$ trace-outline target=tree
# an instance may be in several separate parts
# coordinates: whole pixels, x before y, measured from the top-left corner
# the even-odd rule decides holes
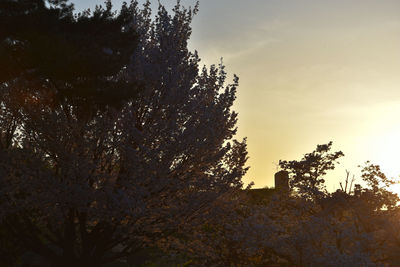
[[[371,210],[376,211],[374,210],[389,209],[395,209],[398,200],[398,196],[394,193],[389,190],[389,187],[396,182],[392,179],[388,178],[381,170],[379,165],[372,164],[371,162],[367,161],[361,171],[362,172],[361,179],[366,183],[366,187],[362,188],[360,194],[360,198],[362,198],[365,203],[367,203]]]
[[[278,250],[280,256],[295,265],[322,265],[337,266],[341,265],[362,266],[374,264],[379,265],[392,265],[396,263],[396,259],[393,255],[398,254],[397,240],[398,232],[392,218],[398,218],[397,196],[387,189],[394,182],[385,176],[378,165],[373,165],[368,161],[362,171],[361,179],[365,182],[366,186],[357,185],[357,190],[351,192],[351,183],[348,191],[348,172],[345,186],[333,193],[328,193],[325,188],[323,176],[327,170],[333,169],[337,159],[343,155],[342,151],[330,153],[331,142],[325,145],[318,145],[316,150],[305,155],[301,161],[280,161],[281,167],[291,173],[291,185],[298,194],[285,201],[281,201],[270,206],[278,212],[268,224],[272,225],[276,224],[285,229],[275,232],[266,227],[270,233],[271,239],[284,237],[279,241],[267,244],[267,248],[271,247]],[[285,205],[288,201],[294,203],[291,205]],[[317,201],[306,201],[311,199]]]
[[[202,237],[213,241],[208,243],[211,249],[202,249],[208,252],[208,257],[202,257],[207,261],[205,266],[358,266],[373,266],[388,262],[382,255],[382,240],[376,236],[377,230],[370,231],[358,217],[357,205],[351,197],[342,195],[328,196],[324,199],[319,201],[310,201],[305,198],[277,193],[268,198],[264,203],[244,202],[236,208],[239,214],[235,214],[228,221],[223,218],[216,218],[204,232]],[[330,201],[330,205],[323,205],[320,203]]]
[[[210,259],[227,266],[239,263],[241,266],[371,266],[397,263],[393,259],[398,250],[396,244],[399,231],[398,223],[393,224],[391,217],[398,219],[398,213],[393,205],[392,194],[386,190],[391,181],[387,179],[376,165],[369,164],[364,168],[362,177],[371,188],[361,188],[361,195],[354,194],[345,187],[333,193],[328,193],[325,188],[323,177],[327,170],[333,169],[335,161],[344,154],[340,152],[330,153],[331,143],[324,145],[318,145],[316,150],[306,154],[301,161],[280,161],[281,167],[291,173],[291,186],[295,194],[277,192],[261,202],[245,202],[239,207],[241,215],[232,220],[220,231],[224,234],[216,235],[213,231],[214,239],[220,239],[215,249],[217,255]]]
[[[72,49],[67,51],[68,58],[64,58],[65,46],[53,50],[38,52],[35,45],[16,49],[18,53],[2,48],[2,58],[16,57],[22,65],[12,66],[11,71],[2,76],[1,115],[3,148],[0,152],[0,220],[7,230],[15,235],[19,245],[41,257],[42,265],[49,264],[60,266],[96,266],[132,255],[136,251],[149,247],[169,248],[185,238],[189,230],[198,227],[222,210],[213,208],[224,195],[241,189],[247,155],[245,141],[235,141],[237,114],[231,110],[238,84],[238,78],[226,86],[226,75],[223,64],[199,70],[199,56],[186,48],[191,32],[190,23],[198,8],[185,9],[178,2],[171,16],[161,4],[153,20],[148,1],[141,10],[136,1],[122,7],[118,14],[112,13],[110,1],[102,8],[72,16],[73,8],[64,1],[48,1],[48,5],[33,1],[9,1],[1,8],[12,9],[13,13],[0,12],[1,17],[12,20],[25,13],[32,17],[31,22],[40,22],[38,28],[26,30],[11,43],[18,46],[20,38],[32,44],[43,40],[30,39],[30,34],[47,30],[48,25],[39,20],[38,14],[48,14],[56,30],[51,29],[51,41],[64,44],[64,37],[71,41]],[[98,38],[106,44],[84,36],[98,27],[102,30]],[[88,49],[80,49],[81,43],[88,43]],[[46,62],[56,54],[59,60]],[[52,67],[60,65],[61,71],[53,71]],[[128,93],[114,93],[114,88]],[[115,96],[118,104],[108,99]],[[12,31],[3,36],[15,36]],[[79,25],[89,25],[82,30]]]
[[[75,101],[92,102],[91,105],[117,104],[133,96],[135,92],[134,88],[128,79],[124,78],[123,74],[134,50],[137,37],[132,28],[127,27],[132,18],[127,4],[122,6],[118,14],[112,11],[111,1],[106,2],[105,8],[99,6],[91,13],[87,11],[77,14],[73,13],[73,5],[64,0],[5,0],[0,3],[0,24],[2,28],[0,32],[0,82],[4,84],[19,81],[23,79],[30,82],[24,85],[25,90],[30,89],[32,94],[42,91],[51,92],[54,96],[52,100],[54,105],[68,97],[70,106]]]
[[[334,169],[337,159],[345,155],[341,151],[335,152],[330,152],[332,141],[327,144],[319,145],[313,152],[305,154],[303,158],[299,161],[294,160],[292,161],[279,160],[279,166],[290,173],[290,187],[295,190],[300,196],[313,199],[319,199],[325,196],[327,193],[324,183],[325,181],[323,177],[328,170]]]

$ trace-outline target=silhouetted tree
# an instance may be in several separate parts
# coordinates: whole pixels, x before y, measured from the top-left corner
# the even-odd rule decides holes
[[[214,223],[214,228],[207,233],[215,238],[214,257],[209,257],[210,262],[228,266],[239,263],[239,266],[365,266],[396,265],[396,254],[399,250],[398,244],[399,228],[398,224],[399,212],[395,207],[396,199],[393,193],[388,191],[388,186],[393,183],[381,172],[379,167],[368,163],[363,170],[361,178],[366,182],[365,188],[360,186],[360,194],[356,195],[350,190],[338,190],[332,194],[326,191],[323,177],[327,170],[331,170],[339,157],[344,156],[342,152],[330,152],[332,142],[325,145],[319,145],[315,151],[306,154],[301,161],[280,161],[281,167],[291,173],[291,184],[294,194],[286,194],[278,193],[269,196],[262,202],[245,202],[240,207],[240,215],[226,225],[219,223]]]
[[[389,190],[389,187],[396,182],[392,179],[388,178],[381,170],[379,165],[372,164],[371,162],[367,161],[361,171],[362,173],[361,178],[366,184],[366,186],[362,188],[360,194],[360,198],[368,205],[371,210],[381,210],[382,208],[389,209],[394,209],[396,206],[398,200],[398,196],[394,193]]]
[[[345,155],[341,151],[335,152],[330,152],[332,141],[327,144],[319,145],[313,152],[305,154],[303,158],[299,161],[294,160],[290,161],[280,160],[279,165],[282,169],[288,171],[290,175],[290,187],[296,191],[302,197],[314,199],[319,199],[323,197],[327,194],[324,177],[327,171],[334,169],[337,159]]]
[[[0,12],[3,20],[22,22],[17,18],[27,18],[27,28],[13,26],[13,31],[2,35],[2,57],[10,63],[10,69],[0,63],[7,73],[2,74],[2,87],[0,120],[2,133],[0,156],[0,219],[8,233],[12,233],[19,245],[41,257],[41,265],[50,264],[56,266],[96,266],[132,255],[141,249],[154,246],[166,248],[187,240],[187,236],[213,216],[222,216],[223,210],[215,207],[228,194],[241,189],[247,155],[245,141],[235,141],[237,114],[231,110],[238,84],[238,77],[231,84],[225,85],[226,75],[223,64],[200,70],[198,52],[190,52],[186,46],[191,33],[190,23],[197,9],[185,9],[178,2],[171,16],[161,4],[153,20],[149,1],[140,9],[136,1],[122,7],[118,14],[111,13],[111,5],[78,15],[72,15],[73,9],[66,1],[21,1],[5,1]]]
[[[73,5],[64,0],[5,0],[0,3],[0,83],[10,86],[14,83],[24,81],[23,90],[32,94],[37,94],[44,92],[54,95],[51,100],[55,104],[62,103],[67,99],[70,105],[75,102],[85,102],[85,106],[102,105],[111,104],[116,105],[134,96],[136,91],[131,80],[126,77],[126,69],[134,50],[137,37],[133,28],[128,26],[132,19],[132,13],[127,5],[123,5],[118,13],[114,12],[110,1],[106,2],[105,8],[98,6],[93,12],[85,11],[78,14],[74,13]]]

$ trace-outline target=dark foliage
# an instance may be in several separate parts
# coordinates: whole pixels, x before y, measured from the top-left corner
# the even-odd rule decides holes
[[[318,199],[322,198],[327,192],[324,183],[325,181],[323,177],[328,170],[333,170],[338,158],[339,158],[345,155],[341,151],[335,152],[330,152],[332,144],[332,141],[327,144],[319,145],[313,152],[305,154],[303,158],[299,161],[294,160],[290,161],[280,160],[279,164],[282,169],[287,171],[291,174],[290,182],[290,186],[298,192],[302,196],[307,198]]]
[[[105,8],[99,6],[92,12],[86,11],[75,15],[73,5],[64,0],[5,0],[0,3],[0,82],[4,84],[20,79],[28,80],[28,87],[35,92],[39,90],[51,91],[57,101],[67,99],[71,102],[82,101],[92,101],[93,105],[102,106],[108,104],[115,105],[134,96],[135,92],[132,88],[132,82],[125,78],[124,72],[134,50],[137,37],[128,26],[131,19],[131,13],[127,5],[123,5],[118,14],[112,10],[111,1],[106,2]]]

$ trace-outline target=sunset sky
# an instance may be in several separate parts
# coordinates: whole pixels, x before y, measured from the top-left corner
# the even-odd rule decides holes
[[[189,48],[198,50],[203,64],[218,63],[222,56],[229,74],[236,74],[241,78],[235,110],[239,112],[239,138],[247,135],[250,171],[244,179],[245,183],[255,181],[255,187],[273,186],[273,175],[276,170],[275,164],[281,159],[292,160],[301,158],[304,153],[311,152],[317,145],[333,141],[335,150],[342,150],[345,155],[336,171],[328,177],[327,186],[329,191],[336,189],[344,178],[346,169],[358,176],[357,166],[368,160],[380,165],[389,176],[398,176],[400,170],[400,1],[396,0],[291,0],[201,0],[200,11],[193,21],[193,34]],[[91,0],[75,0],[76,8],[80,10],[104,2]],[[181,3],[186,6],[193,5],[194,1],[185,0]],[[171,7],[176,1],[164,1],[160,2]],[[117,6],[123,1],[113,1]]]

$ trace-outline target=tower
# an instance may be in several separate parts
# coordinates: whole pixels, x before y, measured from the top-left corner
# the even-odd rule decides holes
[[[289,173],[286,171],[282,170],[276,173],[275,174],[275,189],[285,191],[289,191]]]

